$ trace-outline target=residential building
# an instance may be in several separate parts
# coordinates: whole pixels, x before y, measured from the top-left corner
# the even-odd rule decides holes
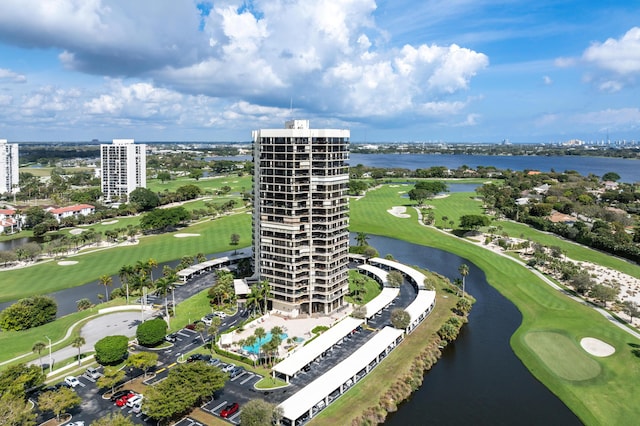
[[[87,216],[91,214],[95,213],[95,207],[91,205],[85,204],[76,205],[59,208],[51,208],[46,210],[51,213],[58,222],[59,223],[65,218],[70,217]]]
[[[112,144],[101,144],[101,185],[104,201],[124,201],[128,199],[129,194],[137,188],[146,187],[146,146],[143,144],[135,144],[133,139],[114,139]]]
[[[310,129],[308,120],[287,121],[284,129],[264,129],[253,131],[254,184],[253,238],[255,279],[269,282],[269,298],[275,311],[291,316],[301,314],[330,314],[344,305],[344,298],[348,291],[348,257],[349,243],[348,220],[348,167],[350,131],[342,129]]]
[[[8,144],[6,139],[0,139],[0,194],[14,194],[19,192],[19,151],[18,144]]]
[[[0,209],[0,233],[12,234],[12,233],[20,231],[20,226],[21,224],[18,217],[16,215],[16,210],[12,209]]]

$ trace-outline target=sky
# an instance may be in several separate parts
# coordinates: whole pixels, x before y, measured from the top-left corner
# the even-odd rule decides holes
[[[582,0],[252,0],[244,1],[134,0],[1,0],[0,5],[0,138],[13,142],[42,141],[82,141],[132,138],[138,141],[249,141],[253,129],[282,128],[287,119],[309,119],[312,128],[351,129],[351,142],[482,142],[543,143],[568,141],[640,140],[640,2],[625,0],[594,1]]]

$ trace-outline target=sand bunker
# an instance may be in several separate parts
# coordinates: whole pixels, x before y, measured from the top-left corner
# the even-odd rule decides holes
[[[80,234],[86,230],[83,229],[75,228],[69,231],[69,233],[73,235],[77,235]]]
[[[191,237],[195,237],[200,236],[200,234],[184,233],[179,233],[174,235],[174,237],[180,238]]]
[[[405,213],[406,211],[406,207],[402,206],[395,206],[391,208],[393,209],[387,210],[387,212],[399,218],[408,218],[412,217],[410,215]]]
[[[107,221],[100,223],[103,225],[109,225],[114,224],[118,222],[118,220],[110,220],[112,221]]]
[[[594,338],[583,338],[580,343],[583,349],[593,356],[600,357],[606,357],[611,355],[616,352],[614,347],[598,339]]]
[[[77,261],[60,261],[59,260],[58,265],[65,266],[74,265],[78,263]]]

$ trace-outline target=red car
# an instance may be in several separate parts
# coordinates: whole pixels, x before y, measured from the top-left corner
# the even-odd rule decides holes
[[[131,398],[137,395],[135,392],[131,392],[127,394],[122,396],[116,400],[116,404],[118,407],[122,407],[125,406],[127,401]]]
[[[231,416],[239,410],[239,404],[235,402],[233,403],[228,405],[220,412],[220,416],[223,418],[227,418]]]

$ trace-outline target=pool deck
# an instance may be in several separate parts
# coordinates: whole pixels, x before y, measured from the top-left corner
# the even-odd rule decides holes
[[[256,328],[260,327],[264,328],[265,332],[270,332],[273,327],[278,326],[282,328],[283,332],[287,334],[289,338],[297,338],[305,341],[312,337],[311,331],[314,327],[321,326],[325,326],[330,327],[350,314],[352,309],[348,308],[327,316],[306,316],[298,318],[290,318],[274,314],[267,314],[247,324],[242,332],[236,332],[232,333],[232,350],[237,351],[238,347],[236,343],[254,334]],[[285,353],[286,340],[280,347],[281,353]]]

